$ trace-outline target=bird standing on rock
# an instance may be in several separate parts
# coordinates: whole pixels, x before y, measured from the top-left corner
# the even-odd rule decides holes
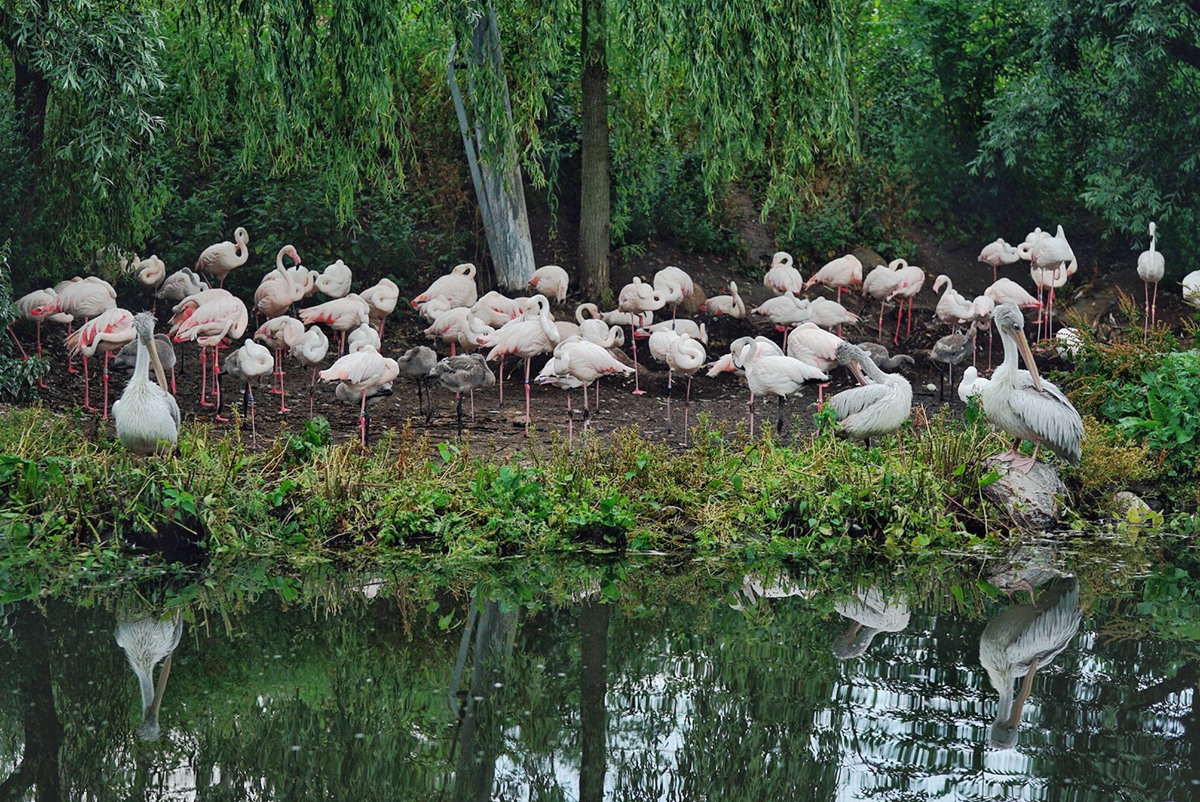
[[[1001,336],[1005,358],[980,393],[983,410],[989,421],[1015,438],[1012,449],[1002,458],[1027,474],[1035,463],[1038,450],[1042,445],[1075,465],[1079,462],[1084,431],[1081,417],[1063,393],[1053,384],[1041,378],[1023,329],[1024,321],[1019,309],[1013,304],[1001,304],[993,312],[993,322]],[[1021,440],[1029,440],[1036,445],[1031,458],[1019,456],[1017,449]],[[1018,368],[1018,354],[1025,363],[1028,370]]]

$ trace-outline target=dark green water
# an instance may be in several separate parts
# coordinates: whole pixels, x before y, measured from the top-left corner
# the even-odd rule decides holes
[[[955,593],[921,600],[918,586],[878,578],[851,595],[801,591],[796,580],[782,582],[784,597],[747,599],[728,576],[694,565],[662,579],[606,574],[600,580],[564,578],[557,589],[415,589],[404,579],[285,605],[274,592],[250,598],[203,588],[183,592],[180,637],[162,695],[159,738],[147,741],[135,675],[114,636],[119,621],[143,614],[133,595],[7,606],[0,646],[0,799],[250,799],[755,800],[1200,800],[1200,732],[1195,608],[1188,576],[1161,571],[1119,593],[1104,593],[1071,576],[1038,576],[1040,601]],[[1009,748],[997,748],[999,693],[981,662],[981,641],[1012,641],[1008,655],[1031,649],[1040,656]],[[172,639],[174,624],[123,623],[122,639]],[[776,580],[751,574],[744,586],[768,590]],[[1027,671],[1018,665],[1010,688],[1019,696]]]

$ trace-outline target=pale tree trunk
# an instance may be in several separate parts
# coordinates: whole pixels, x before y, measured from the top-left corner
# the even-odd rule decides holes
[[[523,290],[535,269],[535,264],[520,168],[513,132],[511,106],[504,74],[498,27],[494,13],[489,5],[485,14],[474,2],[468,8],[477,12],[473,17],[470,40],[465,55],[468,67],[468,86],[474,119],[470,119],[455,73],[457,42],[450,52],[449,81],[498,284],[508,290]],[[487,132],[488,118],[479,108],[480,93],[475,78],[476,74],[488,76],[498,102],[491,123],[508,126],[502,131]],[[497,142],[502,144],[485,151],[481,142]]]
[[[582,61],[581,83],[582,105],[581,118],[582,140],[581,146],[580,251],[580,268],[587,296],[598,299],[611,295],[609,266],[610,226],[611,209],[610,204],[609,146],[605,20],[605,0],[583,0],[581,55]]]

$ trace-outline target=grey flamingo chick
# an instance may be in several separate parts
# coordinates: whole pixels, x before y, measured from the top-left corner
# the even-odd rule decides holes
[[[413,378],[417,384],[418,392],[418,406],[419,414],[424,414],[427,424],[432,416],[432,405],[428,390],[429,375],[438,362],[437,354],[433,349],[426,346],[417,346],[411,348],[398,358],[397,362],[401,374]],[[424,396],[421,394],[424,388]]]
[[[930,352],[930,359],[939,365],[940,372],[939,377],[939,400],[944,400],[945,372],[941,366],[948,368],[949,372],[949,381],[953,386],[953,367],[962,363],[971,355],[974,349],[973,328],[971,335],[956,332],[945,336],[935,342]]]
[[[176,380],[175,371],[177,356],[169,336],[162,333],[154,334],[153,340],[159,361],[164,371],[170,373],[170,395],[176,395]],[[138,340],[135,339],[121,348],[112,361],[111,368],[130,375],[135,371],[138,349]]]
[[[462,394],[493,386],[497,379],[488,366],[482,354],[474,353],[445,358],[435,365],[430,375],[431,379],[438,381],[441,385],[455,393],[457,400],[457,417],[458,433],[461,438],[463,429],[462,420]]]

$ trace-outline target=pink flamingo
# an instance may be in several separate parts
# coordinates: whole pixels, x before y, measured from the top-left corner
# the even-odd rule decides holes
[[[655,273],[652,280],[653,289],[662,294],[665,304],[672,308],[672,320],[677,317],[678,306],[694,294],[694,282],[686,272],[676,266],[668,266]]]
[[[537,292],[554,299],[561,303],[566,300],[569,282],[569,276],[564,268],[557,265],[546,265],[536,269],[527,284]]]
[[[643,314],[660,309],[667,304],[664,296],[650,285],[643,283],[640,277],[634,277],[633,281],[622,289],[618,297],[618,311],[626,313],[630,316],[629,321],[634,359],[635,379],[635,389],[632,393],[636,395],[645,394],[640,388],[638,372],[637,341],[634,337],[634,328],[633,319],[635,315],[639,326],[643,324]]]
[[[136,338],[137,334],[134,323],[134,315],[127,310],[115,308],[102,313],[83,325],[67,338],[67,345],[72,353],[83,353],[85,373],[84,410],[95,411],[91,408],[88,390],[87,359],[99,353],[104,355],[103,372],[103,419],[108,420],[109,363],[112,353]]]
[[[862,293],[875,299],[880,303],[877,331],[879,337],[883,338],[882,320],[886,303],[901,280],[900,269],[908,265],[904,259],[896,259],[887,265],[879,264],[867,274],[862,283]]]
[[[744,319],[747,312],[746,306],[739,293],[736,282],[731,280],[728,286],[731,294],[711,296],[699,307],[699,311],[706,312],[715,316],[725,315],[737,319]]]
[[[464,263],[456,266],[450,273],[437,279],[422,293],[412,299],[411,304],[413,308],[437,299],[443,301],[447,304],[446,308],[459,307],[469,307],[475,303],[478,297],[475,280],[476,268],[473,263]]]
[[[1165,264],[1162,254],[1156,250],[1156,226],[1155,222],[1149,222],[1150,247],[1140,254],[1137,261],[1137,271],[1144,284],[1146,296],[1146,324],[1144,328],[1144,342],[1148,333],[1148,328],[1154,325],[1156,317],[1156,304],[1158,284],[1165,272]],[[1151,301],[1149,287],[1150,283],[1154,283],[1154,295]]]
[[[318,373],[319,378],[324,382],[340,381],[345,383],[350,391],[363,394],[360,409],[360,433],[361,443],[365,448],[367,440],[366,405],[368,392],[374,388],[380,387],[393,381],[399,376],[399,365],[395,359],[385,358],[376,350],[369,346],[363,346],[359,349],[341,357],[329,368]]]
[[[200,254],[194,267],[194,271],[204,271],[217,278],[222,288],[225,277],[232,270],[245,264],[249,256],[248,246],[249,236],[246,228],[238,227],[234,235],[234,242],[225,241],[209,246]]]
[[[310,405],[309,416],[313,415],[313,398],[318,366],[327,356],[329,344],[327,336],[319,326],[312,326],[305,331],[303,335],[294,341],[290,350],[291,356],[307,367],[313,368],[310,383]]]
[[[325,267],[323,271],[315,277],[315,284],[316,290],[331,298],[341,298],[350,292],[353,276],[351,269],[339,258],[333,263]]]
[[[993,283],[998,279],[998,266],[1012,264],[1020,261],[1021,256],[1017,247],[1009,244],[1001,237],[996,240],[984,246],[977,258],[978,262],[991,265],[993,269]]]
[[[823,371],[790,356],[770,356],[755,358],[759,344],[752,340],[743,350],[739,358],[744,370],[750,391],[750,435],[754,435],[754,396],[775,395],[779,400],[779,410],[776,426],[777,433],[782,433],[786,398],[798,392],[807,381],[816,380],[827,383],[830,377]]]
[[[571,415],[570,390],[575,386],[583,387],[584,395],[584,432],[589,427],[588,387],[607,375],[627,375],[634,372],[631,367],[621,362],[605,348],[590,341],[572,338],[559,343],[554,349],[553,355],[538,378],[538,383],[555,383],[567,390],[567,402],[569,439],[573,436],[573,421]]]
[[[399,297],[399,288],[391,279],[383,278],[375,285],[360,293],[360,297],[367,303],[369,310],[369,318],[372,325],[378,326],[381,341],[384,334],[384,324],[387,317],[395,310]]]
[[[98,316],[104,312],[116,308],[116,291],[110,284],[99,277],[92,276],[82,279],[76,278],[55,285],[56,294],[46,305],[31,310],[31,314],[38,317],[50,317],[62,314],[69,315],[74,320],[89,320]],[[72,368],[69,355],[67,372],[78,372]],[[68,336],[72,334],[70,321],[68,323]]]
[[[786,354],[822,372],[827,372],[837,363],[837,348],[844,340],[836,335],[821,328],[814,323],[807,321],[792,331],[787,340]],[[823,406],[823,391],[827,383],[818,384],[818,410]]]
[[[357,294],[351,293],[342,298],[336,299],[311,307],[299,310],[299,316],[305,326],[322,322],[341,334],[339,345],[339,355],[344,354],[346,333],[350,330],[369,323],[370,308]]]
[[[777,295],[790,294],[796,295],[804,289],[804,280],[799,270],[794,267],[793,257],[788,252],[778,251],[773,256],[771,265],[764,276],[763,285]]]
[[[861,285],[863,278],[861,261],[852,254],[847,254],[829,262],[825,265],[804,284],[804,289],[808,290],[813,284],[820,284],[837,288],[837,301],[840,302],[841,295],[844,288]]]
[[[280,414],[291,411],[286,407],[285,374],[283,366],[284,351],[289,352],[296,341],[305,335],[305,326],[300,320],[287,316],[280,316],[266,321],[255,333],[252,339],[266,346],[274,351],[273,364],[274,370],[272,392],[280,395]]]
[[[216,420],[226,420],[221,417],[220,349],[225,339],[234,340],[240,338],[246,331],[249,315],[246,305],[227,291],[219,288],[201,292],[187,298],[175,307],[170,332],[176,342],[195,341],[201,348],[202,382],[201,406],[216,406]],[[212,380],[217,401],[209,402],[206,398],[207,369],[205,356],[207,348],[212,348]]]
[[[913,300],[922,288],[926,277],[923,269],[914,265],[904,264],[898,271],[899,282],[888,298],[900,297],[900,306],[902,312],[905,298],[908,302],[907,313],[906,339],[911,336],[911,321]],[[893,344],[899,344],[900,315],[898,311],[897,326]],[[839,337],[841,331],[839,326]]]
[[[531,413],[530,392],[530,360],[534,356],[552,351],[561,338],[550,316],[549,303],[545,296],[539,294],[533,297],[540,313],[531,319],[516,320],[495,331],[491,337],[480,337],[479,344],[492,347],[486,357],[487,362],[510,354],[525,359],[525,397],[526,401],[525,430],[527,436]]]
[[[689,423],[690,399],[690,386],[695,373],[705,364],[707,355],[703,344],[685,333],[671,343],[666,360],[671,375],[687,376],[687,388],[685,394],[685,410],[684,445],[687,446]],[[670,432],[670,389],[673,381],[669,380],[668,385],[668,435]]]

